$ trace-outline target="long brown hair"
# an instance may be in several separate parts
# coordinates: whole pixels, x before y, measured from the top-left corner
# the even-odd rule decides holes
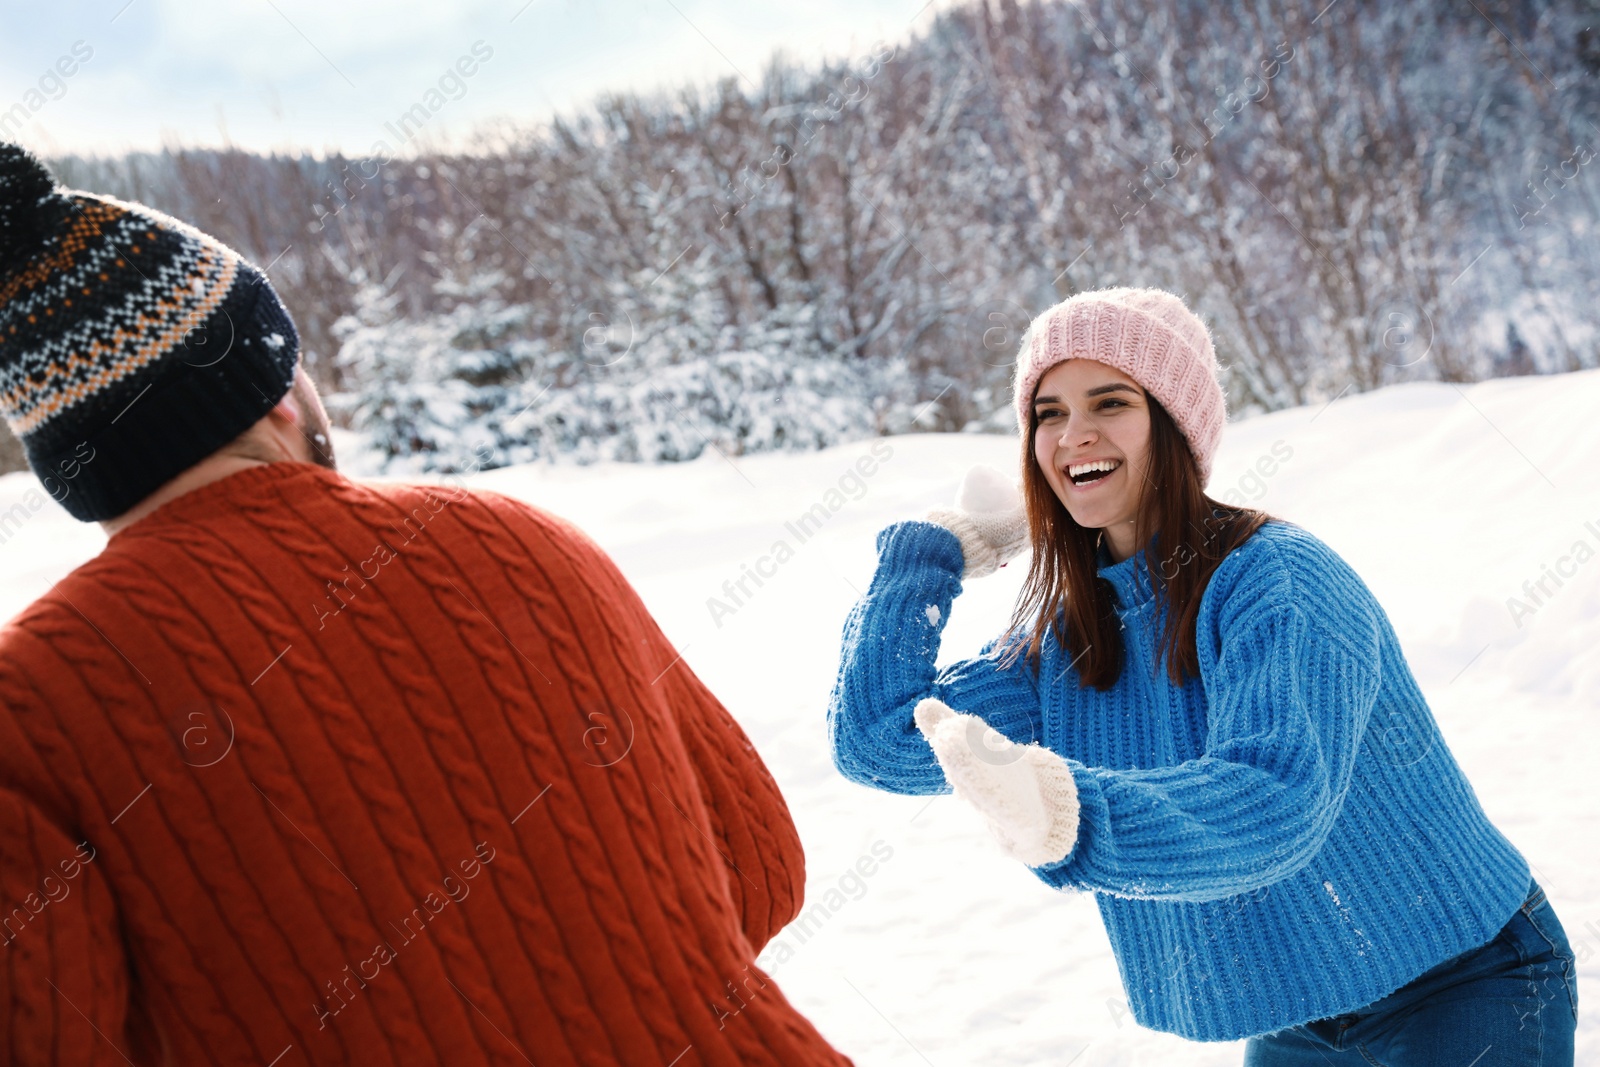
[[[1174,686],[1199,673],[1195,626],[1201,599],[1210,577],[1223,558],[1274,516],[1260,510],[1217,502],[1203,493],[1194,456],[1172,417],[1151,393],[1144,391],[1151,415],[1150,460],[1135,523],[1135,542],[1146,546],[1145,566],[1152,587],[1167,603],[1167,626],[1161,648]],[[1114,588],[1097,574],[1098,530],[1077,524],[1050,486],[1033,455],[1038,414],[1031,406],[1021,452],[1022,477],[1033,559],[1007,633],[1012,642],[1003,662],[1009,666],[1026,647],[1031,666],[1038,672],[1041,648],[1055,621],[1065,619],[1056,636],[1084,684],[1108,690],[1121,674],[1124,650]],[[1031,628],[1027,641],[1013,640]]]

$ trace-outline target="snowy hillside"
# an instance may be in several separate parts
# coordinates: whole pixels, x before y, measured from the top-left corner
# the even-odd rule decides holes
[[[808,851],[808,901],[826,908],[808,930],[787,929],[776,981],[829,1038],[863,1065],[1237,1065],[1243,1044],[1195,1044],[1137,1028],[1126,1011],[1117,970],[1091,896],[1054,893],[991,845],[977,816],[954,800],[890,797],[843,781],[828,758],[823,715],[845,615],[872,572],[876,531],[949,501],[969,464],[1015,465],[1015,441],[994,435],[920,435],[860,442],[813,454],[770,454],[730,461],[710,453],[687,465],[504,468],[469,479],[574,519],[612,553],[693,667],[744,724],[783,788]],[[1306,526],[1347,558],[1386,606],[1445,737],[1493,820],[1529,859],[1562,918],[1581,965],[1581,1001],[1600,1004],[1600,859],[1600,796],[1591,786],[1600,740],[1600,370],[1461,385],[1416,382],[1230,425],[1215,465],[1211,496],[1254,504]],[[0,477],[0,554],[0,617],[9,617],[104,543],[97,527],[78,525],[40,494],[28,474]],[[1004,623],[1024,570],[1016,563],[962,593],[945,634],[944,659],[970,655]],[[1578,1062],[1600,1062],[1600,1027],[1591,1010],[1579,1021]],[[755,581],[737,582],[782,540],[794,553]],[[817,503],[830,518],[802,538],[792,525]],[[870,477],[854,473],[859,456],[877,460]],[[861,856],[877,861],[867,878],[854,873]]]

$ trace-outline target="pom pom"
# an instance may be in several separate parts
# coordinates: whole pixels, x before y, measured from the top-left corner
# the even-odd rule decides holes
[[[64,198],[54,195],[55,183],[50,173],[34,155],[17,144],[0,144],[0,278],[9,275],[22,268],[49,240],[64,209],[69,204]]]
[[[993,466],[979,465],[969,469],[960,487],[957,499],[957,507],[969,513],[994,513],[1009,512],[1022,505],[1021,493],[1007,476]]]

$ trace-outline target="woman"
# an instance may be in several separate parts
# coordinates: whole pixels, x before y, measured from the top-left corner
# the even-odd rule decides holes
[[[1202,1042],[1247,1038],[1247,1065],[1571,1065],[1576,1015],[1576,967],[1561,925],[1519,851],[1492,825],[1435,726],[1384,611],[1347,563],[1307,530],[1260,512],[1221,504],[1203,494],[1226,411],[1206,326],[1172,294],[1124,287],[1079,294],[1045,311],[1025,333],[1013,383],[1022,443],[1022,499],[1002,476],[969,475],[958,507],[881,531],[877,574],[849,616],[828,719],[836,767],[851,780],[901,794],[955,793],[980,809],[1003,849],[1052,887],[1094,891],[1137,1022]],[[936,670],[941,629],[963,580],[990,573],[1031,542],[1032,564],[1012,623],[976,657]]]

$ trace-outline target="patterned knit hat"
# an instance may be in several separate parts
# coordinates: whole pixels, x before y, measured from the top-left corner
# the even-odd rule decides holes
[[[1212,340],[1204,323],[1175,295],[1158,289],[1118,287],[1079,293],[1049,308],[1031,321],[1023,339],[1014,374],[1014,398],[1020,434],[1027,436],[1034,395],[1042,375],[1054,365],[1072,358],[1087,358],[1113,366],[1135,380],[1159,401],[1180,428],[1198,465],[1201,488],[1209,481],[1212,459],[1226,420],[1226,405]]]
[[[231,249],[194,228],[142,205],[58,187],[38,159],[16,145],[0,144],[0,412],[23,445],[31,468],[51,493],[78,520],[95,521],[121,515],[163,484],[243,433],[268,412],[293,385],[299,345],[296,329],[265,275]]]

